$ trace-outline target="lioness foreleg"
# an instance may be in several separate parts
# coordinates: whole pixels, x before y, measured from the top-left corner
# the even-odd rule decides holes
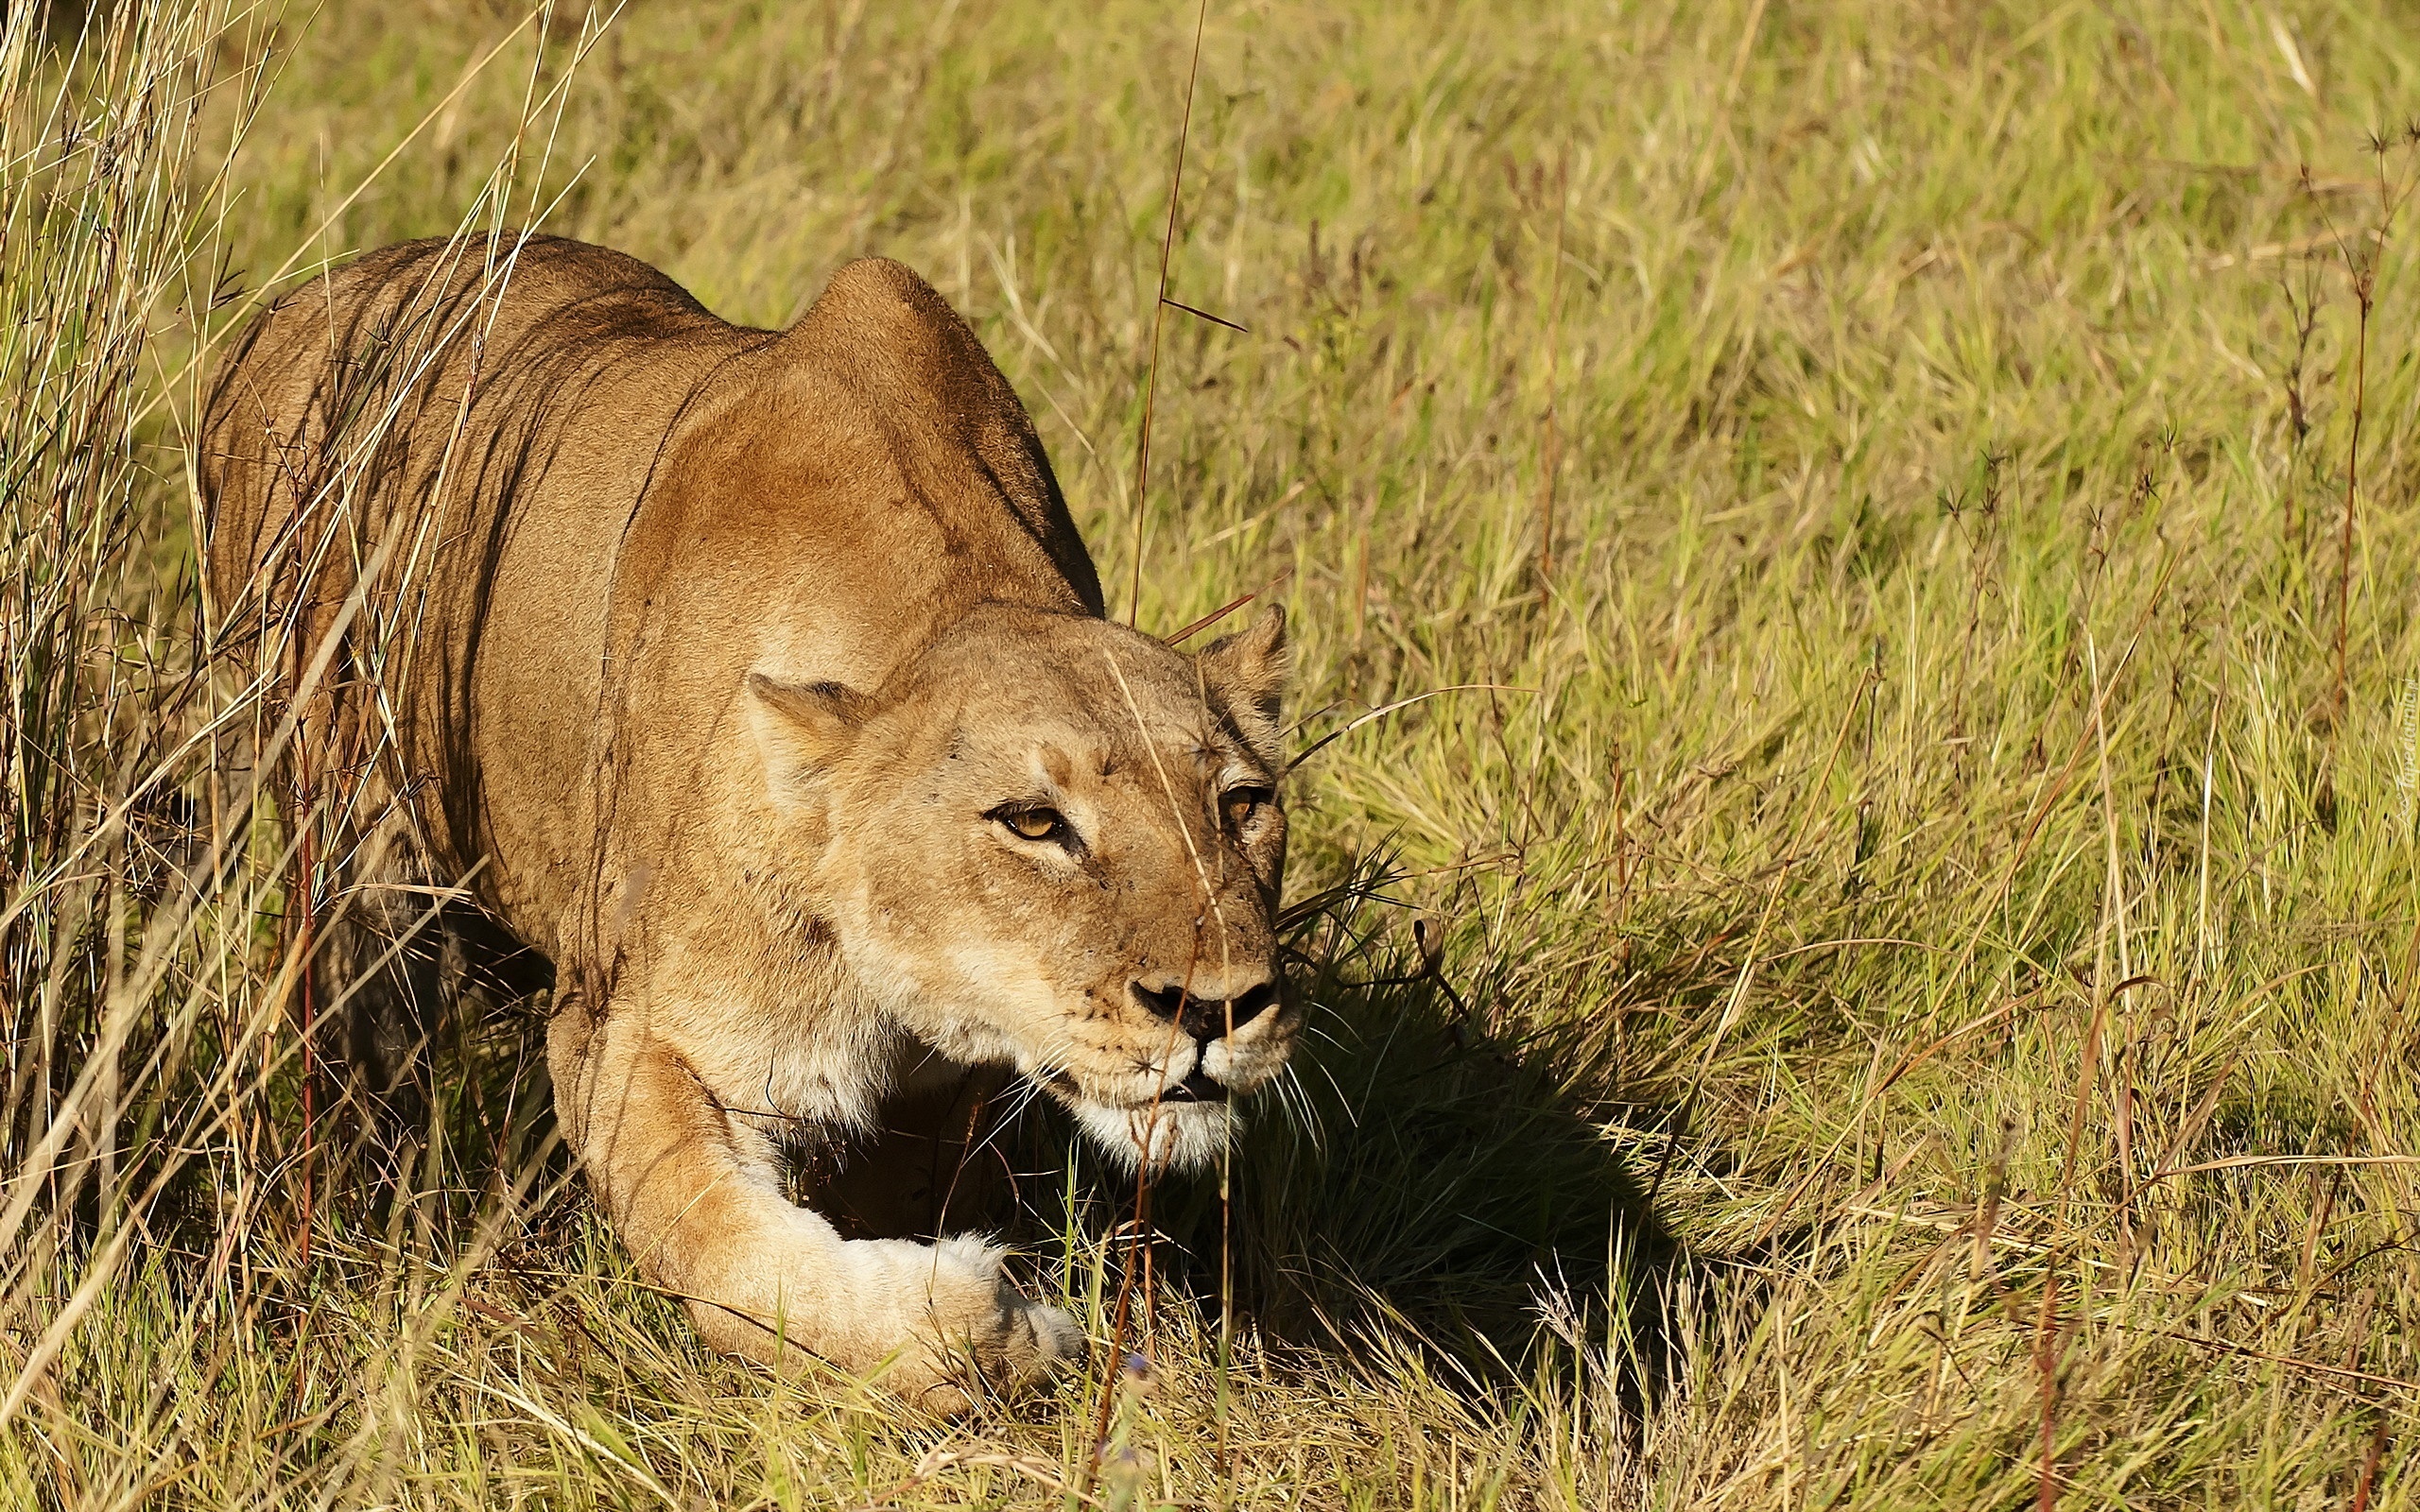
[[[843,1240],[827,1219],[785,1198],[779,1183],[779,1152],[767,1138],[730,1114],[676,1051],[631,1016],[609,1012],[598,1022],[576,1002],[557,1013],[550,1026],[549,1054],[559,1118],[595,1189],[648,1277],[684,1297],[701,1338],[712,1348],[769,1364],[798,1348],[859,1374],[874,1374],[903,1396],[946,1409],[968,1400],[970,1367],[992,1386],[1040,1379],[1081,1350],[1080,1336],[1064,1312],[1020,1297],[1002,1273],[997,1250],[967,1236],[928,1245],[900,1240]]]

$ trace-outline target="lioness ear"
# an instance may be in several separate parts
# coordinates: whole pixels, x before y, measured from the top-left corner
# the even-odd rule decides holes
[[[776,803],[786,808],[800,802],[807,786],[845,752],[862,724],[871,700],[838,683],[794,684],[782,682],[760,671],[751,671],[747,680],[749,719],[766,765],[769,785]]]
[[[1219,640],[1199,654],[1198,661],[1204,683],[1236,721],[1260,755],[1273,764],[1281,759],[1279,716],[1288,667],[1285,636],[1286,615],[1281,606],[1269,605],[1250,627]]]

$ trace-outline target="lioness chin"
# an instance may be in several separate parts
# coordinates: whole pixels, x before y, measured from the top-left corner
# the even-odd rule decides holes
[[[318,1043],[323,1065],[364,1106],[407,1097],[440,1005],[536,954],[552,970],[548,1053],[560,1125],[641,1270],[683,1297],[709,1345],[768,1363],[800,1348],[938,1404],[1046,1374],[1082,1348],[1072,1320],[1004,1281],[998,1249],[967,1236],[910,1242],[905,1219],[836,1218],[839,1185],[900,1186],[968,1105],[968,1074],[1028,1078],[1123,1160],[1198,1164],[1231,1137],[1235,1102],[1279,1072],[1296,1033],[1272,936],[1287,828],[1279,799],[1283,617],[1276,611],[1193,656],[1105,620],[1098,580],[1026,413],[968,327],[915,274],[884,260],[851,263],[786,333],[729,326],[652,268],[594,246],[534,238],[387,248],[287,295],[245,329],[216,372],[199,442],[215,634],[250,638],[296,719],[280,797],[291,830],[322,827],[318,1003],[343,1005]],[[849,1152],[796,1172],[786,1157],[800,1146]]]

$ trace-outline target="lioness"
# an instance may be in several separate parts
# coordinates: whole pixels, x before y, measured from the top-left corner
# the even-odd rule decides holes
[[[438,1000],[518,948],[552,964],[548,1057],[560,1125],[642,1271],[682,1297],[710,1346],[769,1363],[795,1347],[945,1404],[961,1389],[1040,1377],[1081,1348],[1072,1319],[1003,1280],[998,1248],[968,1235],[920,1244],[822,1200],[851,1172],[879,1171],[887,1133],[930,1134],[969,1108],[968,1071],[1021,1075],[1064,1105],[1109,1152],[1156,1164],[1203,1162],[1230,1137],[1233,1103],[1281,1069],[1299,1022],[1281,991],[1272,929],[1287,829],[1278,796],[1284,618],[1276,610],[1194,656],[1105,619],[1100,586],[1027,413],[969,327],[913,272],[882,259],[850,263],[789,331],[735,328],[639,261],[568,240],[406,244],[372,253],[285,296],[247,328],[214,377],[197,458],[217,634],[255,634],[296,720],[286,816],[346,820],[318,856],[322,1058],[372,1097],[404,1086]]]

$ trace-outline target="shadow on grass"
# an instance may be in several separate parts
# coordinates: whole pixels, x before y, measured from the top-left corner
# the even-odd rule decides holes
[[[1511,1385],[1528,1378],[1549,1339],[1606,1352],[1633,1400],[1653,1393],[1675,1359],[1663,1305],[1685,1257],[1678,1243],[1652,1218],[1644,1194],[1652,1172],[1635,1170],[1603,1136],[1588,1096],[1561,1083],[1559,1042],[1490,1031],[1486,1014],[1422,951],[1355,934],[1352,912],[1374,888],[1353,888],[1339,909],[1296,933],[1292,988],[1306,1007],[1305,1028],[1284,1080],[1257,1095],[1231,1169],[1230,1200],[1222,1205],[1217,1171],[1162,1177],[1150,1196],[1160,1271],[1215,1319],[1224,1273],[1239,1319],[1274,1346],[1374,1363],[1409,1344],[1474,1386]],[[1014,1137],[1023,1170],[1049,1174],[1020,1182],[1021,1243],[1044,1252],[1062,1220],[1071,1161],[1079,1222],[1096,1234],[1131,1216],[1134,1180],[1113,1171],[1054,1114],[1033,1112]]]

